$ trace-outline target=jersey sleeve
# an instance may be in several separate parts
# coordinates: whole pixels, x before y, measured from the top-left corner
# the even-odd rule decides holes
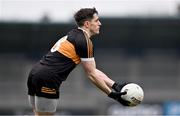
[[[92,41],[88,38],[84,37],[86,36],[80,35],[76,38],[76,51],[79,56],[80,56],[82,62],[83,61],[87,61],[94,60],[94,51]]]

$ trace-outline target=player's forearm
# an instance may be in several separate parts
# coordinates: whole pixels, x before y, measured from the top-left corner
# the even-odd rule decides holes
[[[108,95],[112,90],[111,89],[106,83],[103,78],[100,72],[96,70],[95,71],[88,74],[89,75],[89,79],[100,89],[105,93]]]
[[[115,82],[116,81],[114,81],[111,79],[105,74],[101,71],[97,69],[96,69],[100,76],[101,78],[102,76],[102,78],[107,85],[108,87],[112,88],[112,87]]]

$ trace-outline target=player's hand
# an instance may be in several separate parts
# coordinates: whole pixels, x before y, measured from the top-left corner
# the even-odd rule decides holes
[[[124,106],[130,106],[130,102],[125,100],[120,97],[116,100]]]
[[[127,84],[129,83],[114,83],[112,87],[112,90],[113,88],[116,92],[120,92],[123,87]]]
[[[128,93],[126,92],[113,92],[113,91],[107,96],[116,100],[122,96],[120,95],[124,95]]]
[[[127,92],[112,92],[107,96],[117,101],[123,105],[125,106],[129,106],[130,102],[127,101],[122,99],[121,96],[127,94]]]

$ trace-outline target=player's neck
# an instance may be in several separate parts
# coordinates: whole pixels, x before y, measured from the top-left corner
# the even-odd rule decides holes
[[[89,38],[92,36],[91,32],[87,29],[84,27],[78,27],[78,29],[80,29],[86,33]]]

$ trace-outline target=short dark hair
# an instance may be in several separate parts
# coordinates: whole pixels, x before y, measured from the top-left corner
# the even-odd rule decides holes
[[[78,10],[74,16],[74,18],[78,26],[83,26],[85,21],[90,20],[92,19],[94,14],[97,13],[98,14],[97,10],[95,9],[97,8],[83,8],[79,10],[79,12]]]

